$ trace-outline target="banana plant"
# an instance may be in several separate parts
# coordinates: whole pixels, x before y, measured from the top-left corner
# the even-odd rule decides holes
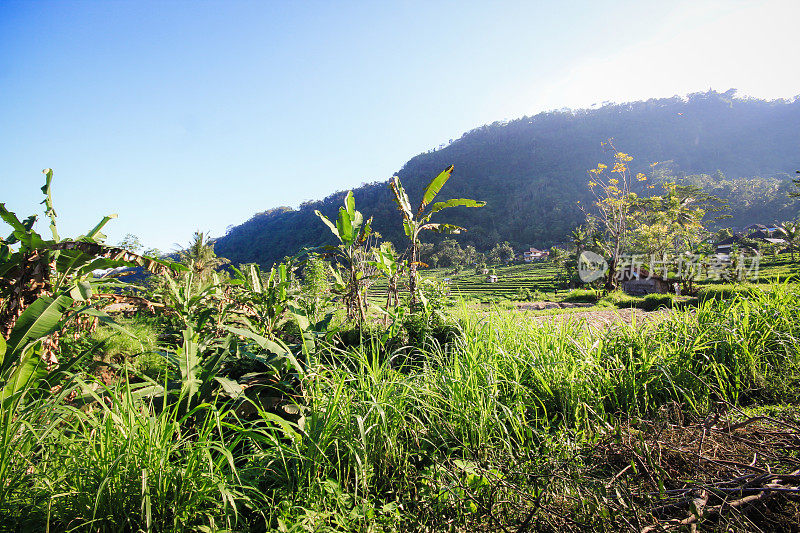
[[[779,227],[778,231],[784,238],[788,244],[788,247],[790,251],[792,263],[795,259],[794,253],[796,245],[800,239],[800,223],[788,221],[790,222],[783,222]]]
[[[387,281],[386,319],[388,320],[392,314],[390,309],[399,307],[398,279],[402,271],[403,264],[390,243],[385,242],[378,248],[373,250],[373,254],[374,260],[370,262]]]
[[[183,328],[181,341],[176,347],[164,347],[160,352],[174,371],[161,384],[145,377],[146,383],[138,384],[135,393],[136,397],[155,399],[161,398],[163,407],[172,409],[176,419],[191,421],[192,413],[202,404],[217,401],[225,402],[230,407],[236,408],[255,403],[267,408],[280,402],[282,398],[300,397],[301,389],[300,385],[304,370],[288,346],[278,339],[269,340],[248,329],[222,325],[227,334],[221,336],[208,332],[198,332],[190,325]],[[243,373],[240,368],[249,368],[257,370]]]
[[[0,388],[4,399],[48,372],[42,360],[46,358],[52,367],[56,364],[58,333],[68,319],[79,314],[93,314],[107,321],[107,317],[90,307],[89,300],[104,286],[121,284],[108,276],[96,276],[94,271],[123,266],[142,266],[152,271],[169,270],[169,263],[131,253],[123,249],[103,245],[102,228],[117,215],[106,216],[87,233],[73,240],[62,240],[58,233],[51,191],[52,169],[45,169],[45,185],[41,189],[44,195],[45,213],[50,220],[50,238],[45,238],[34,229],[36,214],[22,220],[0,203],[0,217],[12,230],[8,237],[0,240],[0,332],[4,340],[4,348],[0,357]],[[70,310],[76,302],[83,304],[79,310]]]
[[[417,285],[417,269],[420,264],[419,259],[420,233],[426,229],[440,233],[457,234],[467,229],[451,224],[431,222],[432,216],[443,209],[460,206],[467,207],[483,207],[486,202],[469,199],[453,199],[432,203],[434,199],[451,176],[455,166],[451,165],[432,179],[424,190],[422,199],[416,211],[412,211],[412,207],[408,196],[400,181],[399,177],[395,176],[390,180],[389,184],[394,196],[394,200],[402,214],[404,231],[410,242],[409,284],[411,310],[415,308],[418,296]]]
[[[365,320],[365,308],[363,290],[365,279],[363,268],[366,258],[366,251],[369,239],[373,235],[371,227],[372,217],[365,222],[362,214],[355,209],[355,202],[352,191],[349,191],[345,198],[343,207],[340,207],[338,217],[335,224],[316,209],[315,214],[325,223],[340,243],[338,246],[327,246],[322,248],[329,254],[340,261],[346,269],[347,274],[345,279],[340,278],[336,284],[339,288],[334,290],[341,293],[347,306],[348,319],[355,320],[362,324]],[[333,269],[334,279],[338,275]]]
[[[105,236],[101,232],[102,228],[117,215],[107,215],[88,232],[73,240],[62,240],[57,232],[56,213],[53,207],[51,188],[53,173],[50,168],[42,172],[46,175],[45,184],[41,189],[45,196],[46,214],[50,220],[51,239],[46,239],[33,229],[37,216],[33,215],[23,221],[0,203],[0,218],[13,229],[8,237],[0,240],[0,332],[7,338],[23,311],[41,296],[67,294],[75,301],[86,301],[96,294],[101,286],[118,283],[107,276],[95,276],[96,271],[126,266],[140,266],[156,273],[175,268],[171,263],[135,254],[119,248],[102,245]]]
[[[230,298],[235,302],[236,312],[254,324],[247,324],[269,338],[273,339],[281,326],[287,322],[293,315],[302,314],[296,304],[298,296],[298,289],[293,286],[290,275],[293,267],[290,261],[272,267],[268,274],[264,274],[258,265],[253,264],[240,266],[241,268],[231,267],[232,273]]]

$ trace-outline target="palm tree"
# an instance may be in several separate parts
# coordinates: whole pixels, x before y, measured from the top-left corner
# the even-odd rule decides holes
[[[181,261],[193,270],[200,280],[204,280],[219,267],[229,263],[228,259],[217,257],[214,251],[214,244],[210,241],[205,233],[196,231],[194,232],[192,240],[187,248],[178,252]]]

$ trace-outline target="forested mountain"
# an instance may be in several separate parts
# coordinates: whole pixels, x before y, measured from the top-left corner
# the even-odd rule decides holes
[[[439,194],[441,198],[467,197],[488,202],[483,209],[456,208],[442,213],[442,220],[467,227],[470,231],[458,237],[462,244],[471,244],[484,251],[499,241],[509,241],[516,247],[531,246],[546,247],[562,241],[583,218],[577,203],[591,201],[586,170],[609,160],[601,142],[613,138],[616,148],[633,156],[632,172],[657,173],[660,180],[675,179],[696,184],[730,200],[734,216],[726,223],[733,226],[793,218],[799,208],[787,197],[794,171],[800,168],[800,99],[769,101],[736,98],[733,90],[724,93],[710,92],[681,97],[603,106],[597,109],[556,111],[476,128],[441,149],[415,156],[397,173],[414,201],[430,179],[450,164],[456,165],[453,177]],[[306,247],[332,242],[330,233],[314,214],[315,208],[334,219],[345,192],[337,192],[318,202],[307,202],[298,209],[278,208],[259,213],[217,240],[216,252],[232,261],[269,264]],[[373,227],[394,244],[404,245],[400,219],[386,181],[366,185],[354,190],[357,208],[367,216],[374,216]],[[649,164],[661,161],[654,171]]]

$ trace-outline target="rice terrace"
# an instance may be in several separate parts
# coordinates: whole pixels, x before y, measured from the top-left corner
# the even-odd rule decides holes
[[[800,96],[795,4],[777,0],[760,3],[578,3],[574,6],[525,2],[403,3],[11,3],[0,6],[2,140],[0,171],[0,532],[563,532],[800,532]]]

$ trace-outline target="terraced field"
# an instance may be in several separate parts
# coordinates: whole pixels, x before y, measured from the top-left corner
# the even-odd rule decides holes
[[[526,289],[532,294],[539,291],[538,299],[548,299],[559,300],[558,295],[565,291],[556,289],[562,285],[557,279],[557,267],[548,261],[489,268],[497,274],[498,280],[495,284],[486,281],[486,275],[477,275],[472,267],[454,275],[452,269],[442,268],[420,270],[421,277],[443,282],[449,278],[448,285],[453,296],[458,296],[468,299],[519,299]],[[776,257],[762,257],[759,263],[758,277],[753,282],[761,284],[780,282],[790,279],[797,279],[800,274],[800,261],[792,261],[789,254],[783,253]],[[386,280],[379,280],[369,289],[369,299],[377,303],[386,297]],[[696,280],[696,286],[700,288],[705,286],[736,285],[732,280],[712,279],[704,276]]]
[[[453,274],[451,269],[442,268],[434,269],[425,269],[420,272],[422,278],[428,278],[443,282],[448,279],[451,294],[469,299],[498,298],[511,298],[526,290],[530,292],[553,293],[558,285],[556,281],[557,271],[556,267],[551,262],[539,262],[526,264],[492,268],[499,279],[496,283],[486,282],[486,275],[476,274],[474,269],[464,270],[458,274]],[[385,298],[386,290],[386,282],[382,280],[373,285],[369,292],[370,298],[374,299]]]

